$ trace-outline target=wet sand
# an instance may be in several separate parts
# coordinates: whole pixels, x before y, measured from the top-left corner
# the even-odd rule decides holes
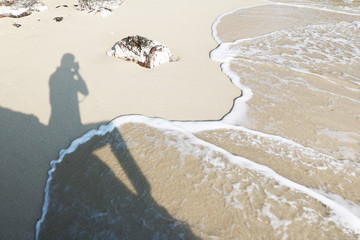
[[[71,238],[84,239],[94,238],[119,239],[143,239],[160,237],[166,239],[252,239],[256,238],[283,239],[357,239],[358,235],[346,227],[358,225],[359,220],[351,216],[347,210],[310,190],[285,179],[268,168],[251,161],[254,159],[292,180],[310,187],[323,187],[325,191],[344,191],[351,195],[352,185],[346,182],[352,180],[354,185],[359,180],[353,175],[357,170],[350,164],[331,164],[332,160],[315,152],[280,138],[276,139],[265,134],[261,136],[247,129],[214,123],[214,130],[196,132],[194,136],[181,122],[177,125],[164,120],[133,117],[121,118],[107,131],[99,132],[91,137],[85,137],[80,144],[75,143],[57,162],[48,187],[46,213],[43,217],[38,234],[39,239],[55,236],[65,239]],[[328,189],[336,181],[333,173],[340,171],[350,179],[340,181],[344,188]],[[358,193],[354,193],[349,199],[359,198]],[[246,156],[250,161],[237,156]],[[233,155],[223,150],[230,150]],[[293,160],[294,155],[299,157]]]
[[[238,122],[232,121],[230,113],[226,120],[235,124],[240,122],[242,126],[262,132],[278,135],[294,141],[340,160],[360,161],[359,128],[359,68],[360,64],[357,52],[359,48],[359,36],[356,29],[360,16],[311,8],[268,4],[239,10],[223,17],[220,22],[215,28],[219,40],[226,43],[211,53],[215,55],[233,55],[233,59],[224,64],[226,70],[238,76],[242,85],[250,88],[253,95],[247,103],[248,110],[245,116]],[[239,22],[252,26],[250,31],[235,24]]]

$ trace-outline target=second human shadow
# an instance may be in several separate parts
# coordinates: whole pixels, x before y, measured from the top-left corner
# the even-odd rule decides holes
[[[144,175],[130,152],[118,129],[115,129],[103,135],[96,135],[86,142],[78,146],[76,150],[65,155],[61,162],[56,165],[56,169],[53,173],[47,197],[49,205],[39,228],[38,239],[165,239],[199,239],[192,231],[187,223],[178,220],[169,214],[167,210],[158,204],[151,195],[151,185]]]

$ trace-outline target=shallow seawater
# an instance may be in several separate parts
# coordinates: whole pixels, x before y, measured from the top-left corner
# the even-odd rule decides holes
[[[294,0],[268,0],[268,2],[277,3],[289,4],[294,5],[303,6],[322,9],[332,11],[339,11],[351,14],[360,14],[360,1],[358,0]]]
[[[262,10],[269,11],[274,8],[273,14],[267,16],[265,28],[269,32],[260,31],[261,35],[255,37],[247,36],[241,39],[233,39],[246,31],[239,28],[236,32],[236,36],[232,36],[221,29],[235,21],[241,20],[241,13],[248,9],[242,9],[224,17],[224,21],[220,20],[214,28],[218,34],[218,41],[222,42],[220,46],[212,52],[212,57],[223,62],[223,69],[232,77],[235,84],[244,89],[243,96],[249,96],[249,100],[236,109],[247,108],[246,115],[238,119],[239,114],[234,110],[224,118],[229,122],[240,123],[244,126],[263,132],[279,135],[343,160],[360,161],[360,123],[360,16],[337,13],[311,8],[297,7],[278,5],[261,5],[248,10],[253,13],[253,18],[247,20],[247,25],[258,24],[256,17]],[[279,22],[283,18],[287,19],[283,26]],[[306,19],[303,24],[299,19]],[[234,13],[234,19],[230,18]]]
[[[281,4],[273,3],[235,10],[219,17],[213,26],[215,38],[220,46],[211,53],[213,59],[222,63],[222,69],[242,91],[233,108],[221,121],[195,122],[177,122],[141,116],[122,116],[74,141],[68,149],[61,152],[58,160],[53,161],[47,184],[42,218],[37,225],[37,239],[289,239],[360,239],[360,233],[360,151],[360,18],[358,1],[282,1]]]

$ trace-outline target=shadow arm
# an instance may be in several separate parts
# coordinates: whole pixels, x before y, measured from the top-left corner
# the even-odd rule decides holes
[[[80,93],[86,96],[89,94],[88,89],[85,82],[78,71],[75,71],[74,75],[77,77],[76,84],[77,82],[77,88]]]

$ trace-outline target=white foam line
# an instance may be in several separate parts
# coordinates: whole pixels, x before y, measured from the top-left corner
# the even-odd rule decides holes
[[[222,64],[221,65],[222,70],[230,79],[233,84],[238,87],[242,91],[241,96],[240,96],[234,100],[234,104],[232,108],[222,119],[222,121],[235,125],[243,125],[247,120],[247,111],[248,107],[247,102],[248,101],[252,98],[253,94],[252,89],[247,86],[241,84],[240,78],[237,74],[230,70],[230,61],[227,61]]]
[[[100,136],[104,135],[108,132],[112,131],[115,127],[115,126],[112,121],[107,125],[103,125],[99,127],[99,130],[91,130],[81,137],[71,142],[70,146],[68,149],[64,150],[60,150],[59,154],[59,158],[58,160],[54,160],[50,162],[51,169],[47,172],[49,176],[46,183],[44,203],[42,209],[42,215],[39,221],[37,222],[36,227],[36,240],[38,239],[38,238],[40,227],[44,220],[46,215],[49,204],[50,197],[49,194],[50,184],[53,177],[53,173],[56,169],[56,164],[61,163],[65,155],[74,152],[77,148],[80,145],[86,142],[95,136]]]
[[[50,185],[52,178],[52,174],[56,169],[56,164],[61,162],[66,154],[69,154],[73,152],[82,144],[89,140],[94,136],[101,136],[126,123],[142,123],[161,130],[169,131],[174,131],[182,133],[190,139],[190,143],[201,145],[211,148],[211,149],[224,155],[232,163],[244,168],[248,168],[259,172],[263,174],[267,177],[271,178],[292,189],[299,191],[312,197],[321,202],[330,208],[334,214],[331,219],[336,223],[341,225],[346,228],[353,230],[356,234],[360,234],[360,219],[348,210],[339,204],[312,190],[281,176],[268,167],[251,161],[243,157],[235,156],[227,151],[217,146],[197,138],[191,133],[185,129],[176,125],[169,121],[158,118],[150,118],[138,115],[129,115],[116,118],[107,125],[99,127],[99,130],[92,130],[81,137],[73,141],[68,149],[61,151],[59,159],[51,162],[52,169],[50,171],[45,190],[45,199],[42,211],[42,216],[36,225],[36,240],[38,237],[40,227],[45,218],[50,200],[49,191]],[[195,123],[198,127],[199,123]],[[188,125],[191,123],[185,123]]]
[[[248,167],[263,173],[264,175],[272,177],[290,188],[300,191],[316,199],[331,208],[337,216],[338,219],[343,226],[353,229],[358,234],[360,234],[360,219],[345,208],[339,204],[312,190],[279,175],[271,169],[265,166],[256,163],[244,158],[234,156],[227,152],[226,155],[231,155],[230,159],[234,163],[239,165],[240,160],[243,166]],[[243,91],[243,97],[237,98],[233,108],[238,109],[239,105],[246,106],[246,101],[250,99],[252,95],[251,89],[240,84],[240,76],[238,76],[230,70],[230,61],[234,58],[230,56],[225,56],[214,55],[214,51],[220,51],[220,48],[225,48],[232,43],[223,43],[217,35],[216,29],[222,18],[227,15],[246,8],[239,8],[223,14],[218,17],[212,27],[213,35],[214,39],[221,45],[211,53],[211,58],[216,61],[223,62],[222,67],[224,73],[228,75],[233,83]],[[188,129],[193,132],[202,131],[207,129],[208,125],[211,125],[211,129],[214,129],[214,124],[218,128],[234,128],[234,126],[225,124],[225,122],[233,122],[233,120],[237,121],[230,112],[227,116],[223,118],[223,122],[207,122],[205,127],[202,122],[194,123],[196,126],[191,123],[175,123]],[[315,9],[319,10],[351,15],[360,15],[326,9],[286,4],[278,4],[281,5],[291,6]],[[303,148],[307,148],[290,140],[275,136],[271,136],[282,140],[294,145],[298,145]],[[255,37],[242,39],[233,42],[233,44],[252,39],[263,37],[263,35]],[[250,131],[259,135],[269,137],[267,134],[246,129],[248,132]],[[236,128],[240,128],[241,130],[245,130],[244,127],[237,126]],[[261,5],[246,7],[249,8],[256,7]],[[246,112],[246,107],[242,110]],[[271,2],[267,1],[271,4],[276,4]],[[260,4],[264,6],[269,4]],[[223,149],[217,151],[223,152]],[[243,111],[240,115],[244,115]],[[218,148],[217,146],[213,146],[214,148]],[[270,35],[271,33],[265,35]]]
[[[264,1],[270,3],[268,4],[281,5],[293,7],[305,8],[318,10],[330,12],[336,13],[349,15],[356,16],[360,16],[360,14],[355,13],[351,13],[339,10],[335,10],[329,9],[325,7],[319,7],[313,6],[301,5],[288,3],[284,3],[274,2],[267,0],[262,0]]]
[[[240,78],[237,74],[230,70],[230,63],[233,58],[234,57],[226,55],[221,57],[221,49],[226,49],[233,43],[223,43],[217,36],[217,32],[216,30],[217,26],[223,17],[234,12],[238,11],[242,9],[246,9],[254,7],[268,5],[272,4],[260,4],[253,6],[239,8],[223,14],[218,17],[215,22],[212,26],[212,30],[213,38],[220,44],[215,50],[211,51],[210,55],[211,59],[218,62],[222,62],[221,66],[222,70],[230,79],[233,84],[239,88],[242,92],[241,96],[234,100],[234,105],[230,112],[223,117],[222,120],[235,125],[239,125],[246,121],[247,104],[245,103],[253,97],[253,93],[250,88],[246,86],[241,84]],[[255,39],[253,38],[247,38],[234,41],[233,44],[250,39]],[[262,36],[258,36],[257,39]]]
[[[285,65],[275,64],[279,67],[288,68],[293,71],[296,72],[300,73],[314,76],[322,79],[333,84],[333,85],[337,85],[335,81],[328,77],[320,75],[321,74],[311,73],[310,71],[297,68],[284,66]],[[319,89],[320,88],[312,87],[310,88],[310,87],[306,85],[309,89],[311,89],[321,92],[325,93],[341,98],[343,98],[356,103],[360,103],[360,100],[358,100],[342,95],[327,91]],[[353,90],[351,89],[347,88],[350,90]]]
[[[212,26],[212,33],[213,37],[218,44],[220,44],[223,42],[217,36],[217,29],[216,31],[217,26],[220,22],[223,17],[225,16],[233,13],[240,10],[245,9],[261,6],[268,5],[272,5],[270,4],[257,4],[259,5],[255,5],[244,7],[238,8],[224,13],[217,17],[215,21]]]
[[[220,15],[215,21],[212,26],[212,34],[215,41],[220,45],[215,49],[210,54],[211,59],[215,61],[222,62],[221,66],[222,70],[230,79],[233,84],[239,88],[242,92],[241,96],[234,100],[234,105],[230,112],[223,117],[222,120],[230,123],[238,125],[242,123],[242,121],[246,121],[247,106],[246,102],[251,99],[252,95],[253,95],[252,90],[248,87],[241,84],[239,76],[230,70],[230,63],[233,57],[229,56],[219,56],[220,51],[221,47],[227,49],[230,43],[223,43],[217,35],[217,31],[216,29],[222,18],[227,15],[231,14],[242,9],[248,9],[254,7],[268,5],[272,4],[260,4],[258,5],[238,8]],[[235,43],[245,39],[241,39],[234,42]]]
[[[360,14],[350,13],[322,8],[313,7],[302,5],[291,4],[281,3],[277,3],[266,0],[262,0],[269,3],[263,4],[253,5],[251,6],[238,8],[222,14],[216,18],[216,19],[212,26],[212,33],[213,37],[218,44],[223,44],[223,43],[217,35],[217,27],[221,20],[224,16],[229,15],[240,10],[258,7],[260,6],[273,5],[281,5],[285,6],[294,7],[304,8],[313,9],[321,11],[325,11],[330,12],[342,14],[357,16],[360,16]],[[248,38],[243,38],[239,40],[234,41],[234,43],[238,43],[239,41],[244,40],[255,39],[260,37],[269,35],[270,33],[267,34]]]
[[[287,29],[280,29],[282,30],[277,30],[273,32],[271,32],[261,35],[253,37],[243,38],[236,40],[232,42],[220,42],[219,46],[215,49],[211,51],[211,58],[214,60],[219,62],[232,59],[232,57],[226,57],[226,58],[219,55],[217,52],[221,50],[224,51],[224,49],[227,50],[231,47],[229,46],[237,45],[242,42],[244,42],[272,36],[272,35],[282,33],[287,31]],[[325,24],[313,24],[310,26],[315,27],[319,27]],[[327,23],[330,24],[338,24],[342,22],[338,22],[336,23]],[[298,26],[301,28],[307,27],[305,25],[303,26]],[[352,21],[353,22],[360,22],[360,21],[356,20]]]
[[[151,124],[160,128],[164,128],[162,126],[164,120],[159,118],[150,118],[139,115],[128,115],[119,117],[110,122],[108,125],[104,125],[100,126],[98,130],[92,130],[88,132],[81,137],[71,142],[70,146],[65,151],[64,149],[59,152],[59,159],[51,161],[50,164],[51,168],[48,172],[49,176],[46,183],[45,192],[45,196],[44,203],[42,209],[42,215],[40,219],[36,225],[36,240],[38,238],[40,227],[44,220],[46,215],[49,204],[50,197],[49,194],[50,184],[53,177],[53,173],[56,169],[56,165],[62,162],[65,155],[70,154],[76,150],[80,145],[88,141],[95,136],[102,136],[112,131],[116,127],[120,127],[122,124],[130,122],[135,123],[145,123],[149,125]],[[180,129],[177,127],[171,128],[171,125],[167,124],[168,128],[174,130]]]
[[[360,205],[359,205],[351,200],[345,199],[340,195],[332,193],[326,192],[320,189],[311,189],[316,192],[317,192],[322,195],[323,195],[332,200],[338,203],[343,206],[344,206],[348,209],[355,215],[359,218],[360,218]]]
[[[230,43],[225,42],[223,43],[214,35],[216,41],[220,42],[220,45],[214,50],[210,54],[211,59],[218,62],[222,62],[221,66],[224,73],[229,77],[233,84],[242,90],[242,95],[236,99],[235,99],[233,108],[224,116],[222,120],[229,123],[236,125],[242,125],[247,121],[246,116],[248,106],[246,103],[253,95],[252,89],[247,86],[241,84],[240,78],[237,74],[230,70],[230,66],[231,62],[235,59],[236,55],[232,56],[231,54],[223,54],[223,52],[230,48],[229,46],[238,44],[242,42],[261,38],[273,35],[274,31],[266,34],[254,37],[240,39]],[[319,77],[323,79],[327,79],[320,75],[316,74],[293,67],[288,68],[294,71],[302,73],[309,74]],[[359,103],[359,101],[355,99],[341,95],[326,91],[316,89],[316,90],[330,94],[339,97],[347,99],[354,102]],[[221,15],[213,25],[213,34],[217,34],[215,29],[218,23],[221,19]],[[264,5],[270,5],[268,4],[261,4]],[[319,26],[318,24],[313,26]],[[279,30],[278,32],[284,30]],[[240,9],[245,9],[243,8],[239,8]],[[233,12],[238,10],[234,10]],[[223,14],[223,16],[227,14]],[[251,7],[244,7],[249,8]],[[333,83],[332,81],[329,82]]]
[[[288,69],[294,72],[296,72],[302,74],[309,75],[320,78],[336,86],[338,86],[337,85],[336,81],[329,77],[324,76],[319,74],[313,73],[305,69],[298,68],[284,65],[272,62],[272,64],[276,65],[277,67],[282,68]],[[356,103],[360,103],[360,100],[354,99],[353,98],[338,94],[315,87],[314,87],[309,84],[300,84],[302,85],[308,88],[308,89],[332,95],[336,97],[343,98]],[[244,61],[249,63],[256,64],[261,63],[259,64],[268,63],[265,61],[266,62],[260,61],[254,61],[241,58],[237,57],[236,59],[240,59]],[[350,88],[346,88],[353,91],[355,90],[351,88]],[[226,71],[231,73],[231,70]],[[232,58],[233,61],[236,58]],[[232,75],[236,75],[235,73]],[[239,76],[238,79],[240,79]]]
[[[317,151],[312,148],[305,146],[284,137],[276,135],[266,133],[247,128],[243,126],[237,126],[233,125],[222,120],[220,121],[207,121],[191,122],[173,121],[172,123],[179,127],[183,128],[192,133],[196,133],[209,130],[216,130],[223,129],[228,130],[241,131],[247,133],[251,135],[255,135],[267,139],[271,139],[274,141],[282,143],[288,145],[292,146],[295,148],[302,149],[302,151],[315,153],[324,158],[335,162],[338,164],[353,164],[353,166],[360,169],[360,163],[347,160],[340,160],[335,158],[331,156]]]
[[[262,173],[266,176],[270,178],[274,179],[288,187],[297,190],[306,194],[312,197],[326,205],[334,211],[335,215],[333,219],[336,224],[337,220],[345,227],[354,230],[356,234],[360,234],[360,219],[348,210],[339,204],[308,188],[304,186],[291,181],[288,179],[281,176],[268,167],[254,162],[242,157],[236,156],[221,148],[217,146],[197,138],[194,135],[182,128],[180,128],[168,121],[163,119],[152,119],[141,117],[143,119],[148,121],[142,123],[148,124],[148,125],[159,129],[179,131],[189,138],[193,143],[209,147],[215,151],[224,154],[229,160],[231,162],[239,166],[248,168]]]

